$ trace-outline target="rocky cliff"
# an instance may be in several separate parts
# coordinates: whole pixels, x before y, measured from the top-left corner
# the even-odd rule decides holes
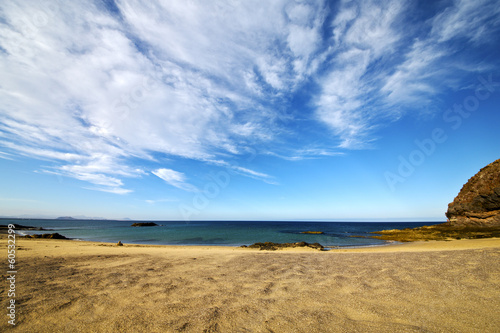
[[[499,159],[482,168],[478,173],[468,180],[452,203],[449,204],[446,214],[448,221],[446,224],[457,227],[489,227],[500,226],[500,159]]]

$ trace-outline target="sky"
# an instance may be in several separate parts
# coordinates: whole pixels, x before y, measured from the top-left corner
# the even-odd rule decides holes
[[[0,216],[58,217],[63,216],[117,219],[188,220],[322,220],[326,221],[417,220],[444,221],[446,209],[466,181],[487,164],[500,158],[500,5],[495,0],[431,1],[329,1],[269,0],[230,1],[176,0],[162,1],[112,0],[78,1],[1,1],[0,7]]]

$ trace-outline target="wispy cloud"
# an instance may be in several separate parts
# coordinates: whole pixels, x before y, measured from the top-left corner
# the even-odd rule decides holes
[[[132,190],[121,188],[123,187],[114,186],[108,187],[110,186],[100,187],[99,186],[93,187],[84,187],[86,186],[82,187],[89,190],[105,192],[122,195],[127,194],[133,192]]]
[[[93,189],[115,193],[129,193],[125,178],[145,176],[147,170],[155,169],[170,184],[184,190],[193,190],[185,181],[185,174],[160,171],[158,157],[184,158],[227,167],[254,146],[288,161],[336,155],[340,149],[362,148],[373,142],[376,128],[400,117],[415,100],[430,100],[443,89],[434,81],[449,78],[454,67],[466,72],[475,71],[455,59],[452,70],[443,65],[457,53],[452,42],[459,39],[468,45],[482,45],[499,30],[499,9],[495,1],[458,1],[444,4],[441,10],[420,23],[408,20],[413,4],[400,1],[341,1],[338,5],[323,1],[266,1],[234,3],[230,1],[156,1],[122,0],[103,2],[43,2],[26,0],[5,2],[0,13],[0,72],[3,78],[0,88],[0,145],[5,149],[0,158],[7,159],[20,155],[52,161],[53,165],[43,170],[88,182]],[[284,133],[293,135],[298,117],[326,127],[338,145],[327,144],[307,151],[290,142],[284,150],[276,143]],[[270,183],[276,182],[272,175],[241,166],[232,168],[237,174]],[[308,105],[308,111],[291,107],[296,95]]]
[[[340,5],[340,9],[333,23],[333,41],[335,46],[334,65],[319,81],[322,92],[316,98],[317,118],[327,124],[340,139],[340,148],[363,148],[372,141],[374,129],[384,122],[397,120],[407,110],[414,110],[416,105],[423,108],[444,90],[459,87],[463,74],[481,70],[481,64],[475,67],[466,66],[467,60],[455,57],[459,49],[451,42],[458,41],[472,47],[476,44],[487,43],[494,33],[498,33],[500,23],[499,6],[493,1],[455,1],[436,15],[425,21],[418,21],[419,27],[406,19],[415,5],[398,1],[377,2],[367,1],[358,3],[346,1]]]
[[[39,203],[42,201],[36,200],[27,199],[19,198],[4,198],[0,197],[0,201],[15,202],[20,202],[35,203]]]
[[[161,168],[156,170],[152,171],[152,173],[163,180],[167,183],[173,186],[181,189],[187,191],[193,192],[197,192],[199,190],[195,186],[186,182],[186,178],[184,174],[180,172],[171,169]]]
[[[264,181],[266,183],[273,185],[279,185],[279,183],[271,176],[267,174],[260,172],[255,171],[244,167],[238,166],[232,166],[232,170],[236,173],[241,174],[248,177]]]
[[[175,199],[147,199],[149,200],[145,200],[145,202],[151,205],[154,205],[158,203],[172,202],[176,202],[179,200]]]
[[[0,152],[0,158],[8,160],[14,160],[14,159],[12,155],[12,154],[7,153],[3,152]]]
[[[206,163],[223,167],[231,174],[236,174],[255,179],[260,180],[264,182],[269,184],[278,185],[278,182],[274,180],[274,177],[268,174],[261,172],[253,170],[247,167],[243,167],[239,165],[232,164],[228,162],[221,160],[207,160]]]
[[[472,67],[459,58],[452,58],[457,52],[457,46],[451,42],[460,40],[460,45],[467,45],[471,47],[475,44],[482,44],[491,39],[492,34],[498,33],[500,26],[500,7],[492,1],[456,1],[453,6],[448,7],[441,13],[430,19],[426,23],[430,28],[429,34],[415,40],[406,54],[405,59],[396,69],[393,74],[387,76],[381,92],[387,94],[387,101],[392,104],[411,105],[417,102],[422,105],[430,102],[434,96],[453,84],[453,81],[460,81],[461,76],[469,72],[480,71],[484,69],[484,64],[477,63]]]
[[[382,60],[384,56],[394,51],[396,43],[402,38],[401,31],[397,29],[396,25],[405,8],[400,1],[375,2],[369,1],[360,3],[343,1],[340,6],[340,10],[333,23],[333,40],[335,48],[335,64],[327,74],[319,80],[321,88],[321,94],[316,98],[317,117],[331,128],[341,141],[339,146],[345,148],[361,148],[367,143],[367,136],[374,125],[374,119],[381,115],[380,111],[367,107],[372,103],[377,87],[374,76],[371,69],[374,64]]]
[[[319,148],[306,148],[302,149],[290,150],[286,152],[278,153],[271,151],[266,152],[265,154],[277,157],[285,160],[292,161],[297,161],[315,159],[324,158],[334,156],[339,156],[344,155],[344,152],[335,151]]]
[[[462,37],[479,44],[487,43],[491,38],[495,36],[500,25],[500,8],[497,2],[485,0],[456,0],[454,5],[446,8],[432,19],[432,26],[431,37],[436,39],[440,43],[448,41],[458,37]]]

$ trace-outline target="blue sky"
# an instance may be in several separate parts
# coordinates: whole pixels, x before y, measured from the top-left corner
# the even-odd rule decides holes
[[[494,1],[166,1],[11,1],[0,4],[0,216],[76,216],[143,219],[330,220],[445,220],[444,211],[466,181],[485,165],[499,158],[500,125],[500,6]]]

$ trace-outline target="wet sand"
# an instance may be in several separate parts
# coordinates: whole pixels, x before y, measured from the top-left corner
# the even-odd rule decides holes
[[[422,242],[372,248],[334,250],[325,252],[308,249],[269,251],[227,247],[139,246],[127,245],[120,247],[109,244],[58,240],[18,239],[16,289],[17,326],[13,327],[7,323],[7,282],[3,283],[0,290],[4,313],[0,331],[41,332],[500,332],[500,239],[489,239]],[[6,236],[1,234],[0,245],[6,250]],[[7,281],[5,268],[2,273],[2,280]],[[5,267],[8,255],[4,252]]]

